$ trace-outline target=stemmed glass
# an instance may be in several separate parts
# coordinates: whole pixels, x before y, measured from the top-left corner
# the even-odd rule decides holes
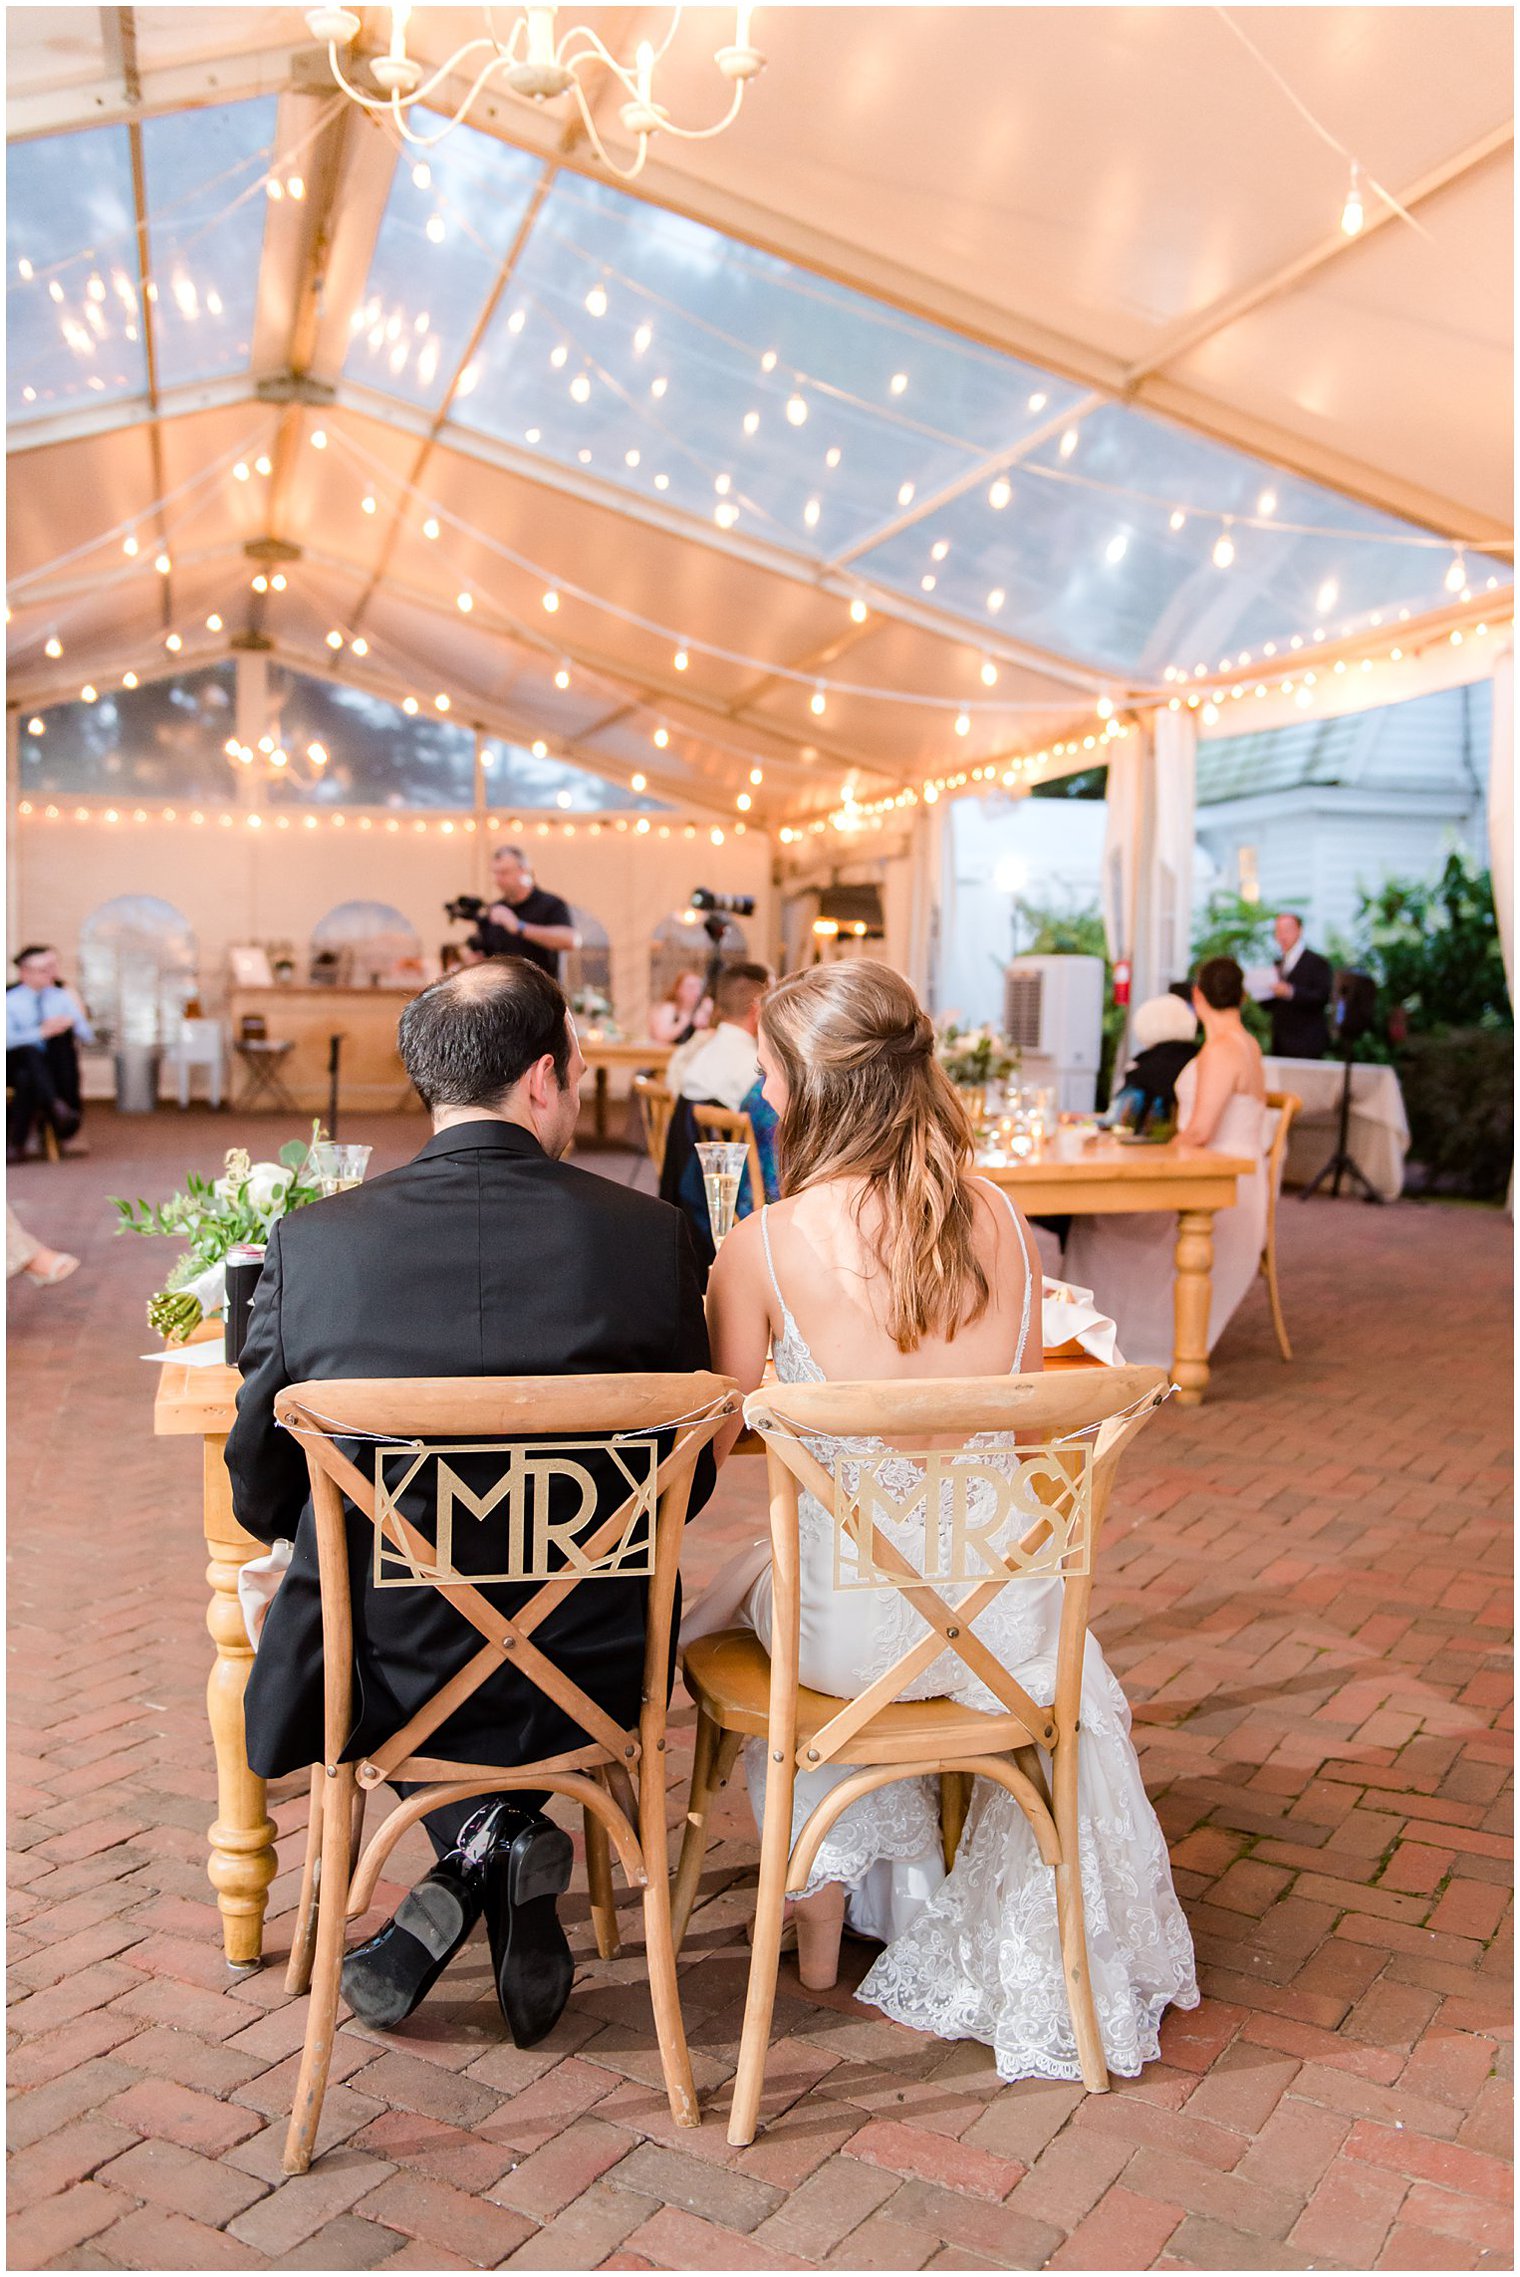
[[[313,1159],[323,1196],[327,1197],[359,1186],[363,1181],[372,1150],[369,1146],[345,1144],[331,1141],[319,1141],[313,1149]]]
[[[719,1248],[735,1221],[739,1189],[749,1150],[743,1142],[705,1141],[697,1143],[695,1150],[700,1160],[710,1222],[715,1248]]]

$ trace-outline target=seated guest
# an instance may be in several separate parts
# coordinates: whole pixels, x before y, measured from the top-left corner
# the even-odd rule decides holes
[[[648,1023],[650,1036],[661,1043],[679,1047],[689,1042],[697,1032],[710,1026],[712,1011],[711,1000],[706,996],[703,976],[696,971],[686,970],[678,974],[662,999],[651,1010]]]
[[[1274,1057],[1322,1059],[1331,1048],[1326,1012],[1333,992],[1333,972],[1329,961],[1306,946],[1301,918],[1290,912],[1281,912],[1274,921],[1274,934],[1279,952],[1276,977],[1268,1005],[1271,1027],[1271,1050]]]
[[[1275,1120],[1267,1109],[1262,1054],[1242,1022],[1244,975],[1233,958],[1214,958],[1200,966],[1194,985],[1194,1008],[1204,1030],[1203,1048],[1183,1069],[1175,1087],[1179,1143],[1251,1160],[1253,1173],[1238,1180],[1234,1207],[1214,1213],[1209,1350],[1256,1279],[1264,1240],[1268,1197],[1266,1154]],[[1165,1214],[1137,1212],[1075,1219],[1065,1248],[1064,1277],[1092,1290],[1097,1305],[1116,1322],[1119,1348],[1130,1363],[1170,1365],[1175,1333],[1173,1290],[1176,1228]]]
[[[12,1096],[8,1106],[7,1159],[21,1160],[33,1131],[49,1123],[62,1145],[74,1138],[83,1120],[78,1042],[94,1043],[94,1036],[77,995],[61,982],[57,952],[50,946],[34,945],[22,949],[15,960],[19,978],[7,991],[7,1086]],[[76,1155],[87,1151],[81,1143],[64,1149]]]
[[[748,1115],[754,1133],[765,1193],[752,1201],[751,1207],[759,1207],[762,1201],[774,1201],[780,1197],[780,1182],[777,1155],[778,1116],[765,1095],[763,1077],[758,1075],[754,1084],[741,1103],[742,1111]]]
[[[698,1034],[673,1058],[667,1076],[668,1087],[680,1098],[737,1109],[757,1077],[756,1039],[761,1001],[773,978],[766,966],[742,961],[725,967],[714,989],[714,1026],[709,1033]]]
[[[736,1112],[757,1081],[756,1038],[761,1000],[772,979],[767,967],[752,963],[735,963],[722,971],[714,992],[717,1026],[709,1033],[700,1032],[672,1055],[665,1082],[676,1098],[668,1129],[659,1192],[687,1213],[698,1261],[705,1273],[715,1255],[698,1160],[693,1151],[697,1136],[690,1112],[691,1103],[712,1104]],[[747,1177],[741,1187],[740,1210],[747,1213]]]
[[[1182,1070],[1199,1049],[1198,1021],[1191,1005],[1172,993],[1141,1002],[1133,1014],[1133,1032],[1138,1051],[1126,1070],[1109,1120],[1124,1122],[1139,1134],[1151,1125],[1174,1120],[1176,1082]]]
[[[237,1521],[262,1541],[294,1540],[293,1560],[268,1612],[245,1698],[248,1761],[262,1777],[291,1773],[323,1757],[323,1680],[318,1562],[303,1446],[274,1422],[274,1398],[285,1385],[309,1379],[685,1372],[708,1367],[708,1346],[691,1243],[678,1211],[567,1163],[584,1066],[562,989],[538,964],[507,957],[443,978],[412,999],[400,1018],[400,1057],[433,1119],[433,1136],[407,1166],[275,1223],[241,1361],[244,1379],[226,1452]],[[569,1883],[571,1840],[541,1814],[542,1795],[516,1794],[438,1808],[424,1820],[440,1861],[378,1934],[346,1957],[343,1994],[363,2022],[391,2027],[411,2013],[486,1909],[499,1999],[516,2043],[530,2046],[552,2028],[568,1997],[572,1959],[549,1897]],[[435,1590],[374,1588],[372,1524],[354,1510],[348,1520],[355,1602],[355,1706],[345,1760],[356,1760],[394,1733],[479,1649],[479,1635]],[[643,1673],[646,1583],[632,1577],[575,1589],[536,1631],[535,1643],[621,1725],[637,1720]],[[430,1754],[459,1761],[522,1765],[584,1746],[585,1734],[544,1692],[508,1665],[473,1693],[428,1740]],[[537,1585],[484,1585],[491,1602],[510,1615]],[[692,1486],[693,1513],[712,1491],[712,1456],[703,1452]]]

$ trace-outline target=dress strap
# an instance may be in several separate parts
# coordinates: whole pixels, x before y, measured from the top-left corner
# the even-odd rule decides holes
[[[788,1307],[780,1289],[774,1265],[768,1222],[769,1204],[763,1204],[759,1213],[762,1237],[767,1267],[773,1290],[785,1321],[790,1318]]]
[[[1032,1295],[1037,1266],[1031,1255],[1022,1220],[1008,1192],[990,1180],[982,1181],[991,1188],[1006,1207],[1012,1221],[1026,1265],[1026,1280],[1019,1336],[1014,1363],[1010,1373],[1017,1374],[1022,1366],[1031,1319]],[[1041,1281],[1043,1289],[1043,1274],[1041,1270]]]

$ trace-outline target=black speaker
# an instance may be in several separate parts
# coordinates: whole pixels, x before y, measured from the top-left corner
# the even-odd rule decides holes
[[[1372,976],[1364,971],[1340,969],[1334,975],[1333,1025],[1337,1046],[1342,1049],[1354,1044],[1373,1029],[1377,1007],[1377,986]]]

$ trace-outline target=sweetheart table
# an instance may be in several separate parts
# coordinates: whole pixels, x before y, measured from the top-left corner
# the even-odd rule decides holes
[[[1209,1379],[1208,1340],[1215,1212],[1235,1205],[1238,1180],[1254,1173],[1254,1162],[1172,1142],[1160,1145],[1126,1145],[1114,1138],[1098,1138],[1071,1152],[1062,1139],[1017,1162],[978,1161],[978,1174],[1012,1193],[1026,1217],[1161,1211],[1176,1213],[1178,1228],[1175,1256],[1173,1378],[1180,1406],[1200,1405]],[[1094,1290],[1095,1302],[1103,1308],[1103,1291]]]

